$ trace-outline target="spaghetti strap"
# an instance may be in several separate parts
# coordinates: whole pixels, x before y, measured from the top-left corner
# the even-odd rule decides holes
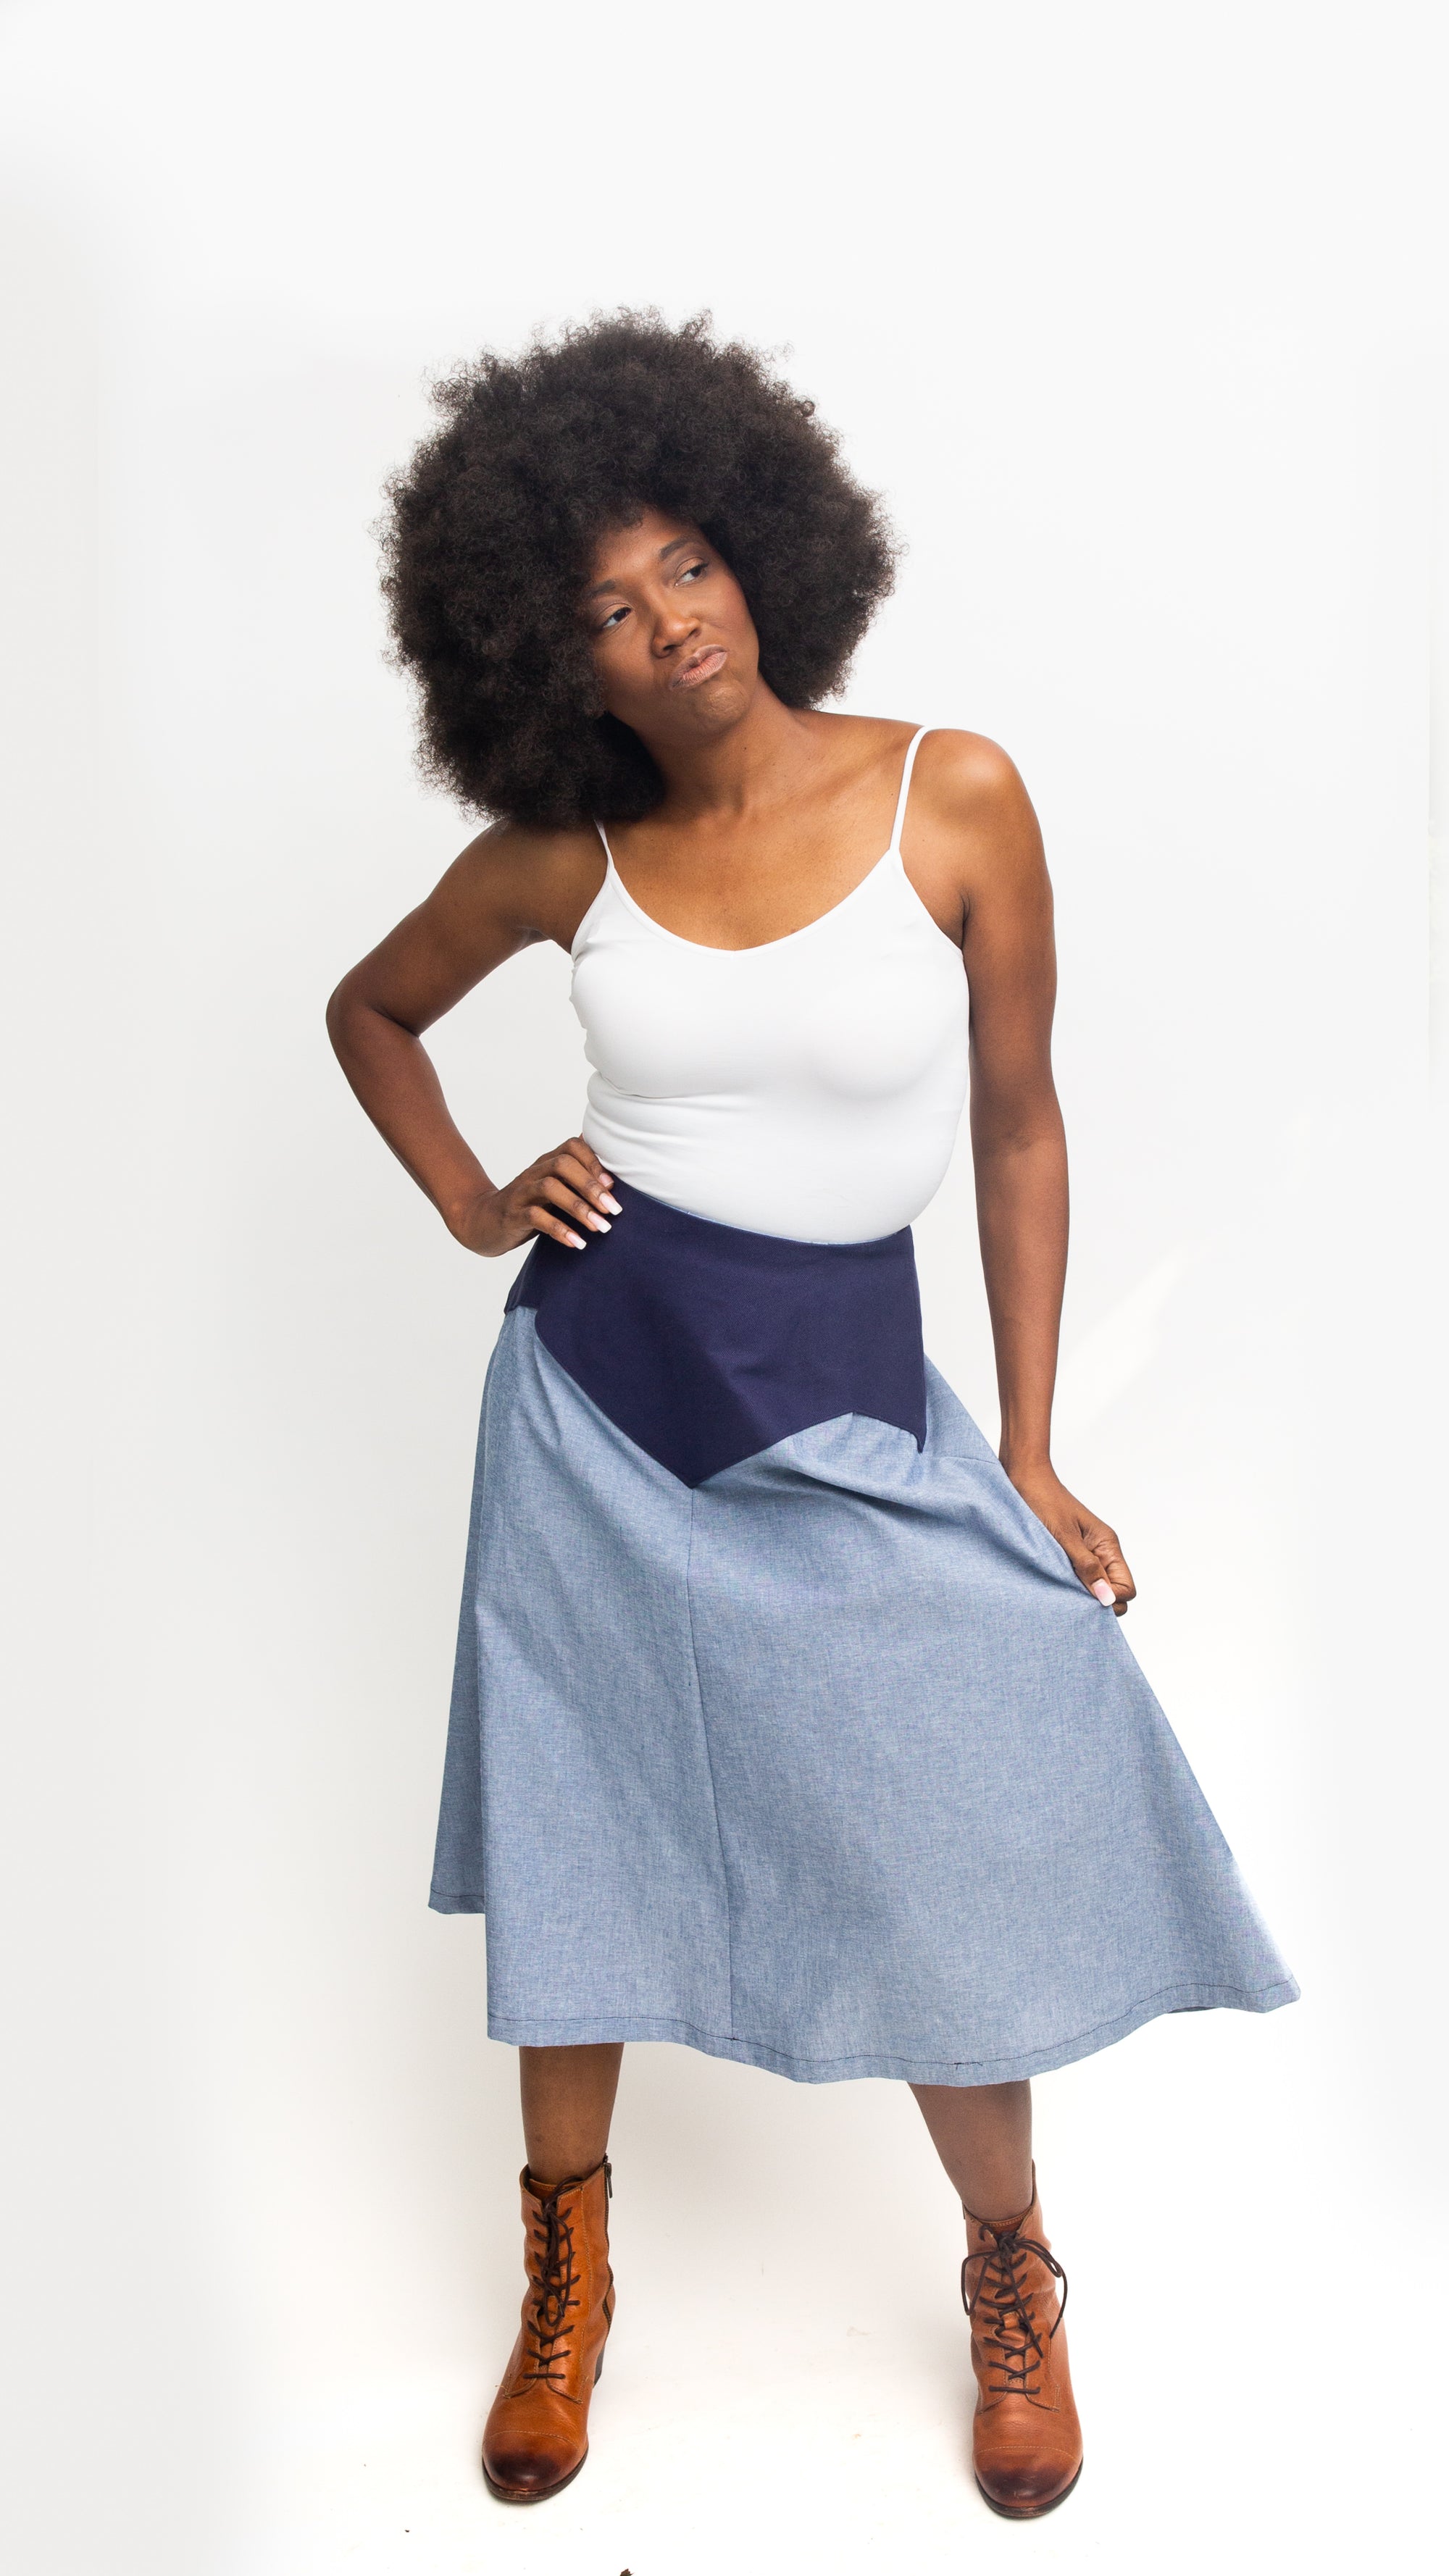
[[[909,745],[905,759],[891,839],[887,855],[900,855],[899,845],[901,832],[905,816],[913,768],[919,746],[930,728],[923,726],[917,730]]]
[[[595,816],[594,825],[605,852],[606,860],[610,869],[614,868],[613,856],[603,824]]]

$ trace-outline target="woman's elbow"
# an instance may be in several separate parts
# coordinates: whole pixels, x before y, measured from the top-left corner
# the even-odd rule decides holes
[[[339,1059],[345,1058],[349,1033],[354,1026],[359,1005],[353,984],[353,974],[351,970],[340,981],[329,996],[325,1011],[325,1025],[330,1042]]]

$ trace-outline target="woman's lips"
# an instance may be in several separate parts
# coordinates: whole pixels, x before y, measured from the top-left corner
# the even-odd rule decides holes
[[[701,684],[715,675],[723,666],[727,656],[725,648],[713,647],[697,653],[675,673],[671,686],[678,688],[690,688]]]

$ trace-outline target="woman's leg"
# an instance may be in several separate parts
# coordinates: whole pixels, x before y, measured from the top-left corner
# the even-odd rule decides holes
[[[1024,2214],[1033,2198],[1031,2093],[1028,2081],[968,2087],[917,2085],[911,2086],[942,2162],[968,2214],[1001,2222]]]
[[[622,2056],[622,2044],[520,2048],[520,2084],[526,2158],[531,2180],[546,2187],[593,2172],[606,2152]]]
[[[977,2485],[994,2510],[1012,2520],[1034,2519],[1064,2500],[1076,2483],[1082,2460],[1081,2432],[1070,2383],[1065,2332],[1059,2332],[1066,2283],[1044,2237],[1032,2166],[1030,2086],[1023,2081],[976,2087],[912,2086],[935,2145],[967,2214],[967,2256],[962,2268],[962,2296],[971,2324],[971,2358],[978,2391],[972,2438]]]

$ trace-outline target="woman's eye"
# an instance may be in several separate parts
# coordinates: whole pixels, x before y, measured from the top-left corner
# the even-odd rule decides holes
[[[700,561],[686,566],[681,574],[681,580],[691,580],[706,573],[710,567],[706,561]]]
[[[626,608],[620,607],[609,613],[596,629],[596,633],[603,634],[611,631],[615,625],[627,612]]]

